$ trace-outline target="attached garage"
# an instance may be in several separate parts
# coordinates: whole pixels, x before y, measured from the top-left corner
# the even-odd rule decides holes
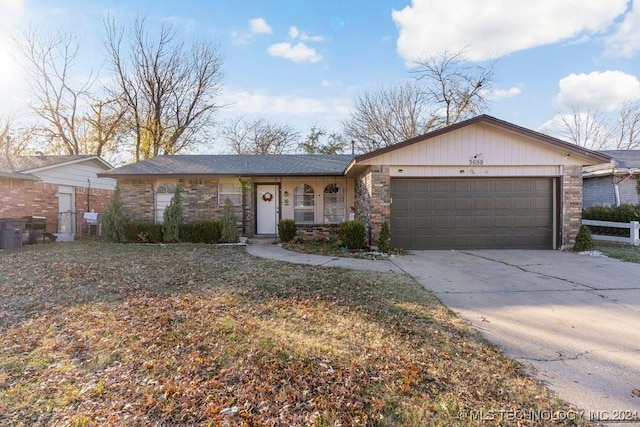
[[[364,220],[368,227],[371,241],[375,244],[384,221],[390,223],[393,247],[409,249],[481,249],[489,248],[512,249],[557,249],[571,247],[580,225],[582,206],[582,166],[611,162],[610,157],[486,115],[482,115],[354,158],[345,173],[356,181],[356,217]]]
[[[490,248],[511,249],[524,248],[553,249],[554,215],[554,178],[501,178],[497,179],[391,179],[391,225],[393,246],[408,249],[481,249]]]

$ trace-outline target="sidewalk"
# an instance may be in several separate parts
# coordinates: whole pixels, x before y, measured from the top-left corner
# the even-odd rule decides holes
[[[303,264],[327,267],[340,267],[350,269],[366,271],[389,272],[404,273],[388,259],[375,260],[361,259],[342,257],[335,257],[300,253],[284,249],[279,245],[271,243],[274,240],[258,239],[252,239],[251,244],[246,246],[247,252],[253,256],[277,260],[297,264]]]

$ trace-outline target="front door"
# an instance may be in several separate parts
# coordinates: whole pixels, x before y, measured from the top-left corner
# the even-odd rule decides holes
[[[277,226],[279,218],[279,185],[275,184],[260,184],[256,186],[257,208],[257,234],[277,234]]]
[[[73,187],[59,186],[58,193],[59,210],[58,215],[58,228],[57,232],[61,234],[73,235],[75,231],[75,220],[73,208],[74,204],[73,199]]]

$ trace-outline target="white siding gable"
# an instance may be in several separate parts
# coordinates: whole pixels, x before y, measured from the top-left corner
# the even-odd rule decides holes
[[[116,185],[116,180],[109,178],[98,178],[96,173],[104,172],[106,168],[100,167],[93,159],[88,161],[51,167],[32,172],[35,175],[42,179],[43,182],[60,185],[80,187],[90,187],[96,189],[114,190]]]
[[[411,145],[387,152],[359,163],[364,165],[427,166],[483,167],[492,166],[539,166],[582,165],[581,159],[573,158],[565,151],[556,147],[552,147],[531,138],[482,124],[472,124]]]

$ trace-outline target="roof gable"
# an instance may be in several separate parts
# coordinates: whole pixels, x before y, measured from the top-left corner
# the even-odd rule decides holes
[[[450,135],[462,136],[461,138],[467,138],[465,142],[471,145],[478,143],[478,139],[472,140],[468,138],[480,138],[484,136],[472,135],[463,137],[463,132],[474,127],[482,127],[495,130],[511,136],[513,141],[519,141],[524,144],[532,144],[543,150],[548,150],[562,153],[564,155],[572,155],[574,160],[578,160],[584,164],[596,164],[610,161],[610,157],[604,154],[583,148],[578,146],[495,118],[487,115],[482,115],[465,121],[418,136],[414,138],[355,157],[350,167],[358,163],[369,164],[377,157],[386,156],[394,152],[399,152],[420,144],[443,140]],[[463,165],[469,159],[461,159]],[[457,142],[464,141],[458,137]],[[488,141],[482,140],[482,145]],[[454,136],[451,140],[457,140]]]

